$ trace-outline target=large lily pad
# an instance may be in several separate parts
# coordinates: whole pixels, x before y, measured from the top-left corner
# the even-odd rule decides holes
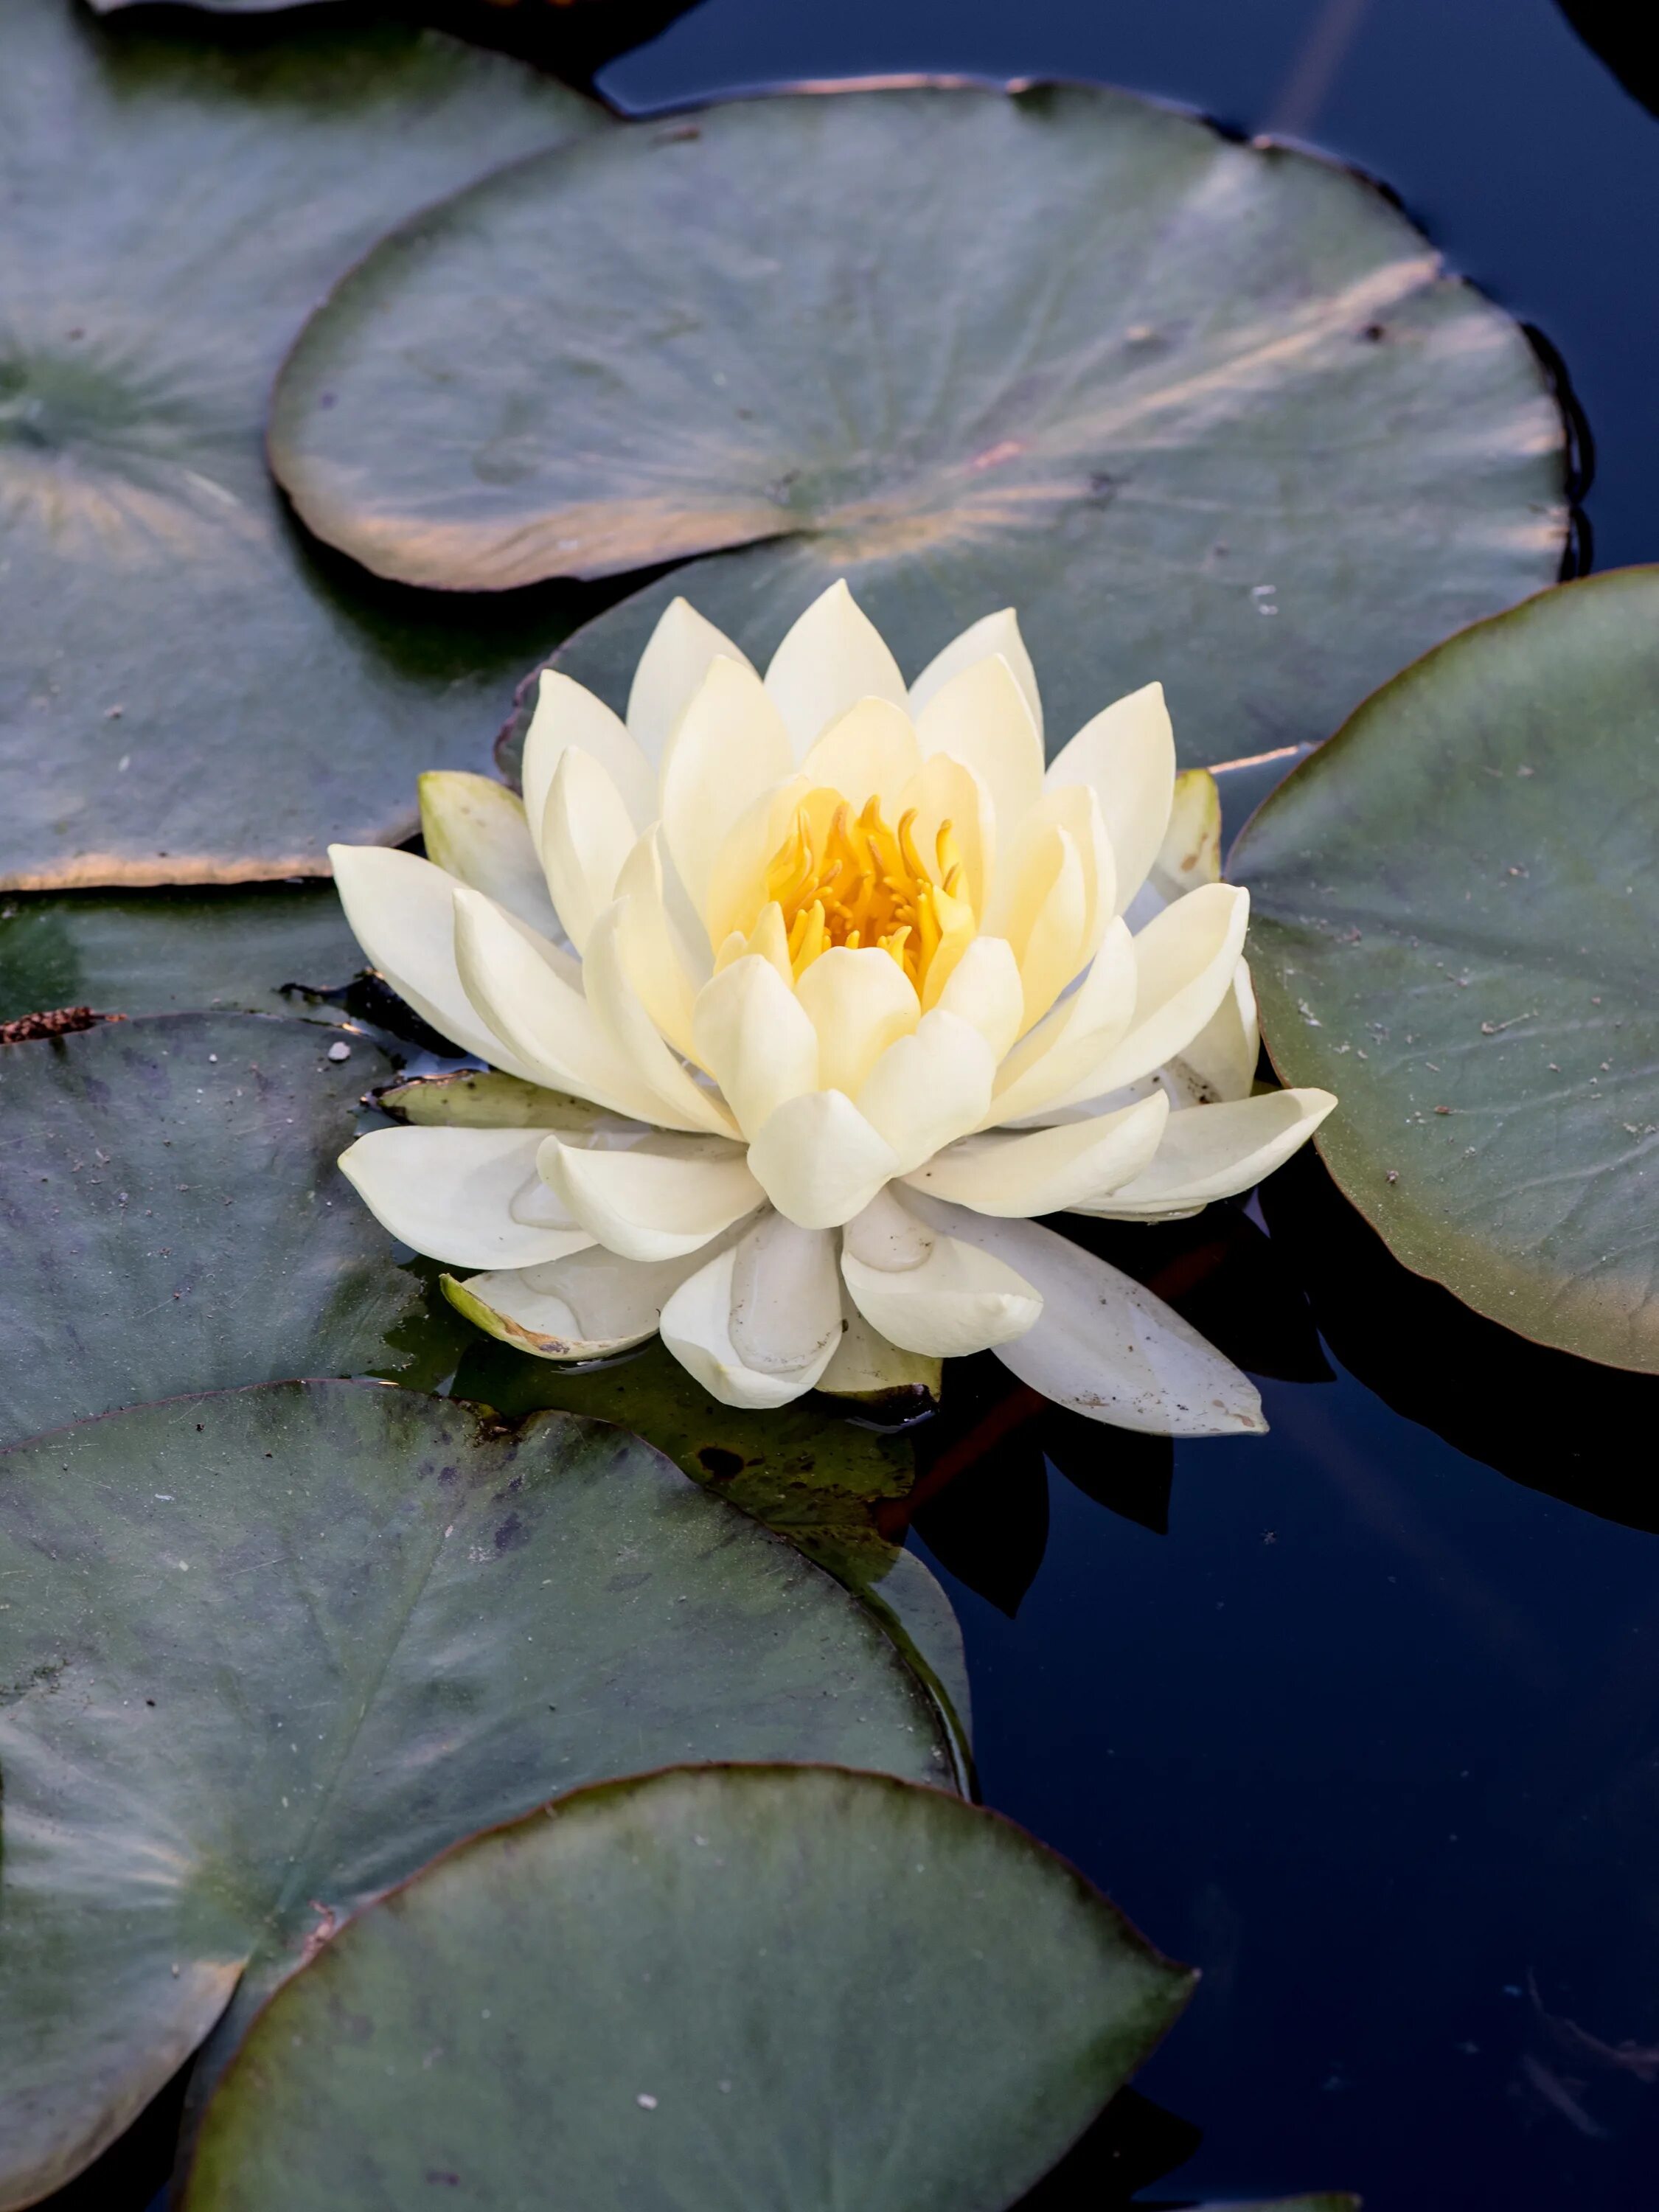
[[[1562,422],[1519,328],[1443,268],[1422,235],[1367,181],[1302,152],[1233,143],[1200,121],[1104,88],[909,88],[748,100],[597,137],[479,185],[385,241],[315,314],[287,364],[273,406],[272,460],[309,526],[383,575],[451,587],[498,588],[551,575],[599,575],[747,544],[667,579],[590,629],[563,665],[619,699],[651,617],[678,590],[762,658],[825,582],[844,573],[911,674],[970,619],[1017,602],[1060,738],[1116,694],[1161,677],[1189,758],[1211,763],[1323,738],[1370,687],[1446,632],[1555,578],[1565,534]]]
[[[415,772],[441,763],[472,765],[512,681],[557,624],[547,605],[416,609],[306,548],[268,481],[261,443],[265,394],[288,342],[319,291],[396,220],[509,157],[601,127],[586,101],[515,62],[416,30],[296,17],[281,38],[220,45],[181,27],[99,28],[64,0],[7,0],[0,94],[0,884],[28,886],[243,879],[322,872],[330,838],[398,841],[415,830]]]
[[[425,1268],[403,1267],[334,1166],[356,1133],[357,1095],[392,1072],[386,1055],[363,1036],[316,1024],[234,1015],[189,1014],[123,1022],[60,1039],[0,1047],[0,1222],[7,1254],[0,1280],[0,1443],[137,1401],[299,1374],[378,1374],[434,1383],[452,1369],[468,1331],[445,1315]]]
[[[611,1427],[549,1414],[508,1437],[474,1409],[374,1384],[294,1382],[135,1408],[15,1449],[0,1460],[0,1773],[4,1777],[5,2004],[0,2006],[0,2206],[25,2204],[94,2156],[237,2000],[216,2042],[222,2055],[262,1993],[337,1922],[465,1832],[616,1770],[690,1758],[833,1759],[926,1779],[949,1776],[933,1710],[888,1642],[855,1603],[779,1540],[698,1492],[649,1448]]]
[[[283,994],[283,985],[339,986],[362,968],[362,959],[331,886],[319,885],[109,893],[18,894],[0,902],[0,1022],[44,1009],[84,1004],[130,1015],[222,1007],[271,1012],[296,1012],[305,1002]]]
[[[1178,2014],[1195,1978],[1157,1955],[1080,1876],[1016,1827],[956,1799],[873,1776],[799,1767],[684,1770],[605,1784],[454,1852],[344,1930],[270,2006],[209,2112],[185,2202],[186,2212],[271,2212],[300,2201],[349,2211],[426,2202],[436,2182],[480,2204],[642,2205],[678,2212],[1000,2212],[1054,2162]]]
[[[1659,907],[1652,853],[1659,824],[1659,568],[1619,572],[1565,586],[1449,641],[1388,685],[1264,805],[1234,849],[1230,867],[1253,891],[1252,957],[1270,1054],[1286,1084],[1326,1083],[1342,1100],[1317,1142],[1338,1183],[1405,1264],[1522,1335],[1618,1367],[1659,1370],[1659,1009],[1652,983]]]

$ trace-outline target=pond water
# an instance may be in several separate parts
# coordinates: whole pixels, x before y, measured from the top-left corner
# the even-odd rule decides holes
[[[1659,2139],[1659,1499],[1653,1446],[1659,1387],[1534,1352],[1462,1313],[1389,1262],[1308,1162],[1251,1207],[1114,1247],[1261,1379],[1271,1436],[1168,1448],[1043,1417],[975,1364],[922,1449],[934,1475],[914,1538],[951,1589],[967,1640],[983,1796],[1076,1861],[1163,1947],[1204,1969],[1194,2006],[1106,2128],[1039,2200],[1047,2212],[1350,2186],[1376,2212],[1629,2212],[1653,2202]],[[1659,126],[1579,40],[1553,0],[706,0],[652,46],[611,65],[601,82],[617,102],[639,109],[806,76],[921,70],[1101,78],[1318,143],[1387,180],[1452,260],[1559,349],[1595,434],[1599,471],[1586,501],[1598,568],[1659,555],[1659,458],[1652,403],[1659,363]],[[56,2202],[125,2212],[148,2197],[166,2149],[158,2122],[147,2139]]]
[[[1306,1176],[1268,1206],[1282,1267],[1230,1248],[1214,1294],[1236,1273],[1273,1432],[1265,1440],[1181,1445],[1170,1462],[1104,1433],[1054,1451],[1091,1488],[1156,1522],[1169,1474],[1167,1534],[1093,1498],[1015,1432],[921,1515],[966,1633],[984,1795],[1081,1864],[1161,1944],[1205,1969],[1199,1997],[1139,2086],[1191,2130],[1147,2116],[1115,2170],[1146,2172],[1148,2203],[1342,2185],[1376,2212],[1629,2212],[1654,2200],[1659,2128],[1659,1540],[1605,1516],[1659,1519],[1654,1437],[1659,1389],[1540,1356],[1462,1317],[1382,1257]],[[1245,131],[1274,129],[1320,144],[1386,180],[1449,258],[1559,349],[1595,434],[1598,474],[1587,500],[1597,568],[1659,556],[1659,292],[1645,280],[1659,246],[1659,126],[1577,38],[1553,0],[706,0],[653,46],[614,64],[602,80],[613,99],[642,107],[789,78],[921,70],[1100,78],[1189,103]],[[1310,1289],[1334,1372],[1307,1381],[1311,1347],[1295,1289]],[[1100,2204],[1093,2175],[1067,2194]]]

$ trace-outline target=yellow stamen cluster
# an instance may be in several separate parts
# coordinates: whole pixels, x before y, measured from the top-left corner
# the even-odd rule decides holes
[[[766,897],[781,908],[791,969],[796,977],[830,947],[876,948],[887,951],[921,993],[940,943],[972,932],[973,918],[966,901],[963,869],[948,821],[939,826],[932,868],[915,843],[916,809],[906,811],[894,830],[884,817],[879,799],[872,796],[857,816],[837,792],[820,788],[809,793],[766,873]]]

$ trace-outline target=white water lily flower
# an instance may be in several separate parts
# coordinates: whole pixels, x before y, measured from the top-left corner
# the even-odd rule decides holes
[[[726,1404],[775,1407],[814,1388],[861,1397],[937,1380],[939,1358],[991,1348],[1030,1385],[1092,1419],[1179,1436],[1261,1428],[1251,1384],[1158,1299],[1033,1218],[1066,1210],[1135,1221],[1175,1218],[1253,1185],[1304,1143],[1335,1102],[1321,1090],[1254,1094],[1255,1012],[1243,955],[1248,894],[1219,881],[1219,811],[1212,778],[1176,775],[1170,721],[1156,684],[1108,707],[1045,764],[1039,690],[1012,611],[990,615],[947,647],[908,688],[878,631],[838,583],[799,617],[761,678],[738,648],[681,599],[664,615],[635,672],[625,720],[562,673],[544,672],[523,757],[523,801],[487,778],[446,773],[422,779],[427,860],[377,847],[331,848],[345,912],[371,963],[444,1036],[545,1096],[509,1127],[396,1127],[360,1139],[341,1165],[384,1226],[420,1252],[474,1274],[445,1286],[459,1310],[507,1343],[553,1359],[594,1359],[657,1333],[697,1380]]]

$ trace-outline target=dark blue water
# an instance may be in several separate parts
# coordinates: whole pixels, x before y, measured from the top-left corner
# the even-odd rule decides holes
[[[1659,1540],[1605,1515],[1659,1523],[1658,1386],[1629,1388],[1474,1328],[1343,1233],[1307,1177],[1308,1206],[1269,1203],[1282,1258],[1274,1298],[1245,1298],[1261,1342],[1239,1347],[1247,1365],[1308,1371],[1293,1292],[1310,1285],[1335,1371],[1328,1382],[1264,1380],[1271,1437],[1182,1446],[1169,1463],[1109,1437],[1054,1446],[1094,1489],[1155,1522],[1168,1484],[1167,1534],[1086,1495],[1019,1431],[921,1517],[946,1560],[969,1644],[984,1794],[1083,1865],[1159,1943],[1204,1967],[1201,1993],[1139,2086],[1203,2136],[1147,2202],[1341,2185],[1362,2189],[1371,2212],[1641,2212],[1659,2202]],[[614,99],[641,106],[804,76],[930,70],[1103,79],[1187,102],[1245,131],[1279,129],[1344,155],[1389,183],[1452,260],[1560,349],[1594,433],[1599,470],[1588,501],[1597,568],[1659,556],[1659,126],[1577,38],[1553,0],[706,0],[653,46],[614,64],[601,81]]]

